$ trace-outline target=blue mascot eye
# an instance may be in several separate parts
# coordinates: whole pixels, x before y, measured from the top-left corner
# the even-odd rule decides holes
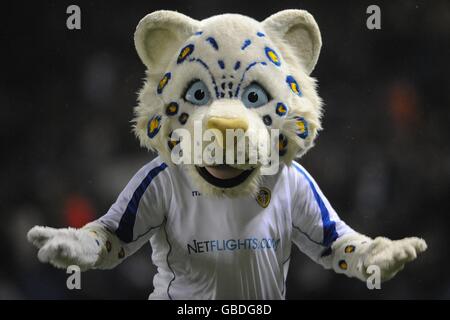
[[[269,99],[269,95],[268,94],[263,87],[256,83],[253,83],[246,88],[241,98],[242,101],[247,108],[257,108],[264,105],[268,103]]]
[[[209,91],[204,82],[200,80],[197,80],[191,84],[187,90],[185,94],[185,100],[195,105],[200,105],[198,106],[206,105],[210,100],[210,95]]]

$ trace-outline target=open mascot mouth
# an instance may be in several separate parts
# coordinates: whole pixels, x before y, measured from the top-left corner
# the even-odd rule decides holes
[[[197,166],[195,167],[200,176],[206,181],[211,184],[217,187],[222,188],[232,188],[237,186],[244,182],[252,173],[255,168],[247,170],[238,169],[228,165],[218,165],[216,166],[201,167]]]

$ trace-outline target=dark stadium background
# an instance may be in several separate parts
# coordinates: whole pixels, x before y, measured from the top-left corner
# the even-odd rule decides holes
[[[152,290],[152,279],[155,269],[151,262],[151,247],[147,245],[113,271],[91,271],[82,275],[82,290],[66,290],[66,272],[39,263],[34,248],[26,242],[26,231],[35,224],[59,227],[78,226],[105,213],[129,178],[155,155],[140,148],[130,129],[137,92],[144,76],[144,69],[133,48],[133,32],[140,18],[156,9],[173,9],[198,19],[225,12],[243,13],[260,20],[284,8],[304,8],[314,15],[321,29],[324,45],[314,76],[318,78],[320,93],[325,102],[324,130],[318,139],[317,144],[301,161],[316,179],[324,192],[343,219],[356,229],[371,236],[383,235],[393,238],[416,235],[426,238],[430,249],[380,290],[369,291],[363,283],[322,269],[295,248],[287,282],[287,299],[309,299],[322,298],[383,299],[450,298],[449,247],[449,213],[450,151],[449,147],[450,93],[450,1],[442,1],[305,1],[57,1],[1,2],[0,38],[1,42],[0,129],[2,139],[0,193],[0,299],[110,299],[125,298],[146,299]],[[66,7],[71,4],[80,5],[82,13],[82,30],[70,32],[66,27]],[[366,7],[371,4],[379,4],[382,14],[382,29],[373,31],[366,29]]]

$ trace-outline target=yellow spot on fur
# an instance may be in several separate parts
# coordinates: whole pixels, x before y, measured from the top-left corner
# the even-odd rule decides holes
[[[125,252],[123,247],[122,247],[118,254],[118,258],[121,259],[123,259],[125,256]]]
[[[180,54],[180,58],[182,59],[186,57],[189,53],[191,49],[189,48],[191,47],[188,47],[184,48]]]
[[[301,133],[305,132],[305,125],[303,121],[297,121],[296,124]]]
[[[342,260],[340,261],[339,262],[339,267],[344,270],[347,270],[348,268],[348,263],[347,265],[346,261]]]
[[[281,139],[280,138],[278,145],[278,150],[280,150],[284,149],[287,145],[286,141]]]
[[[291,88],[294,92],[298,94],[299,93],[297,85],[295,82],[291,82],[290,84]]]
[[[355,248],[355,246],[351,245],[349,245],[345,247],[344,252],[346,253],[350,253],[354,252]]]
[[[278,63],[279,61],[278,57],[273,51],[269,51],[268,54],[270,58],[273,62]]]
[[[156,118],[155,118],[151,121],[150,126],[150,132],[152,132],[158,128],[159,124],[159,120]]]
[[[159,83],[158,88],[161,89],[166,85],[168,81],[168,76],[167,78],[166,76],[162,78]]]

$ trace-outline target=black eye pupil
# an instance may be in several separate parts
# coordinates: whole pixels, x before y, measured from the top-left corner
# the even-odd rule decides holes
[[[250,92],[248,95],[248,100],[252,103],[254,103],[258,101],[258,97],[259,98],[257,93],[255,92]]]
[[[203,90],[199,89],[195,91],[194,96],[196,100],[203,100],[205,96],[205,92]]]

